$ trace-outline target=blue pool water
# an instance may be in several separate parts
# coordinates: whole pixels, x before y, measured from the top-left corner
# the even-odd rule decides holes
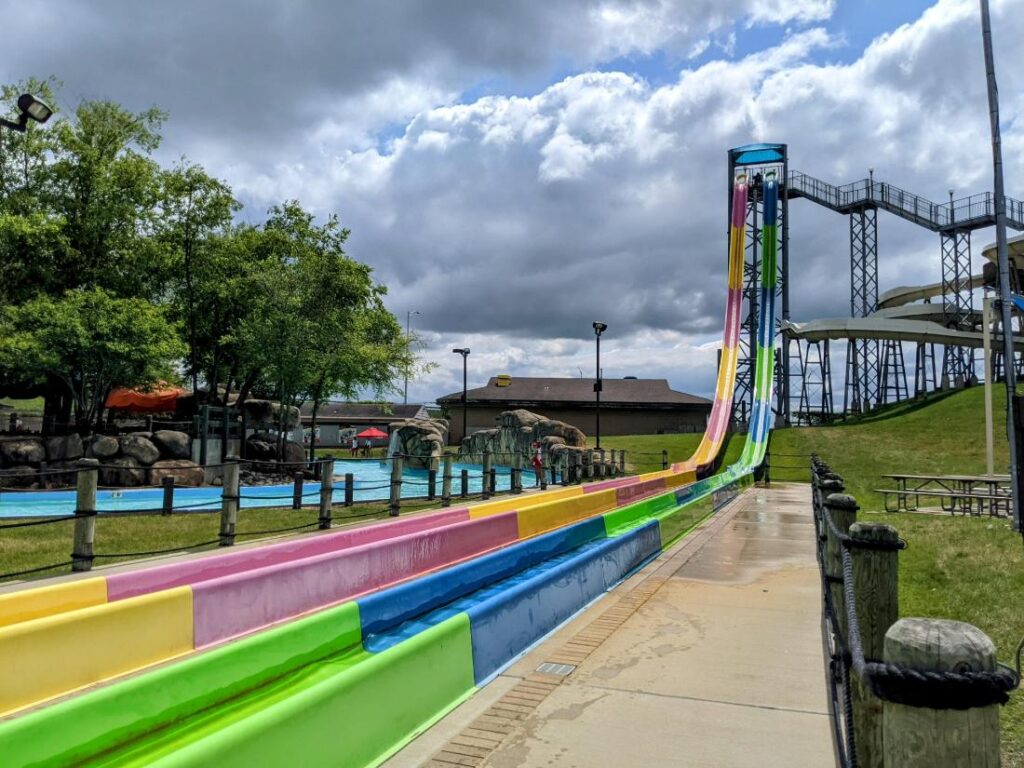
[[[338,504],[344,501],[344,475],[350,472],[354,477],[353,499],[356,503],[389,499],[390,464],[385,462],[336,460],[333,499]],[[74,514],[77,496],[73,490],[63,491],[0,491],[0,518],[56,516]],[[97,494],[97,511],[102,512],[160,509],[163,503],[162,488],[138,488],[119,490],[100,490]],[[291,506],[293,486],[289,485],[243,486],[240,491],[240,507],[270,507]],[[216,511],[221,503],[221,487],[180,488],[174,490],[174,510]],[[427,470],[405,469],[403,473],[402,498],[427,496],[429,479]],[[452,494],[456,499],[461,491],[460,479],[461,469],[469,472],[468,493],[475,494],[482,490],[482,465],[454,464],[453,470]],[[303,487],[303,504],[313,505],[319,502],[320,483],[307,481]],[[497,467],[497,490],[508,490],[510,486],[510,468]],[[437,476],[435,492],[439,499],[442,491],[442,479],[440,471]],[[532,473],[524,473],[523,484],[529,486],[533,481]]]

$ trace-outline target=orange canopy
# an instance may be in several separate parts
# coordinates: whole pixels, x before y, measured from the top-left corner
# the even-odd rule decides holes
[[[188,390],[174,386],[164,385],[149,391],[144,391],[140,388],[119,388],[111,391],[106,401],[106,409],[118,409],[136,413],[173,412],[176,407],[177,400],[182,396],[188,394]]]

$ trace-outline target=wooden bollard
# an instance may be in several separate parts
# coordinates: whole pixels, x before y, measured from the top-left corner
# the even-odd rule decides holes
[[[389,516],[396,517],[400,515],[401,494],[403,461],[401,455],[395,455],[392,459],[392,466],[390,486]]]
[[[298,471],[293,474],[293,492],[292,509],[296,510],[301,509],[303,498],[303,492],[304,474],[300,471]]]
[[[239,468],[237,457],[231,455],[226,459],[223,469],[222,492],[222,502],[219,541],[219,546],[233,546],[235,538],[235,532],[240,499]]]
[[[354,473],[346,473],[344,477],[344,506],[349,507],[353,506],[354,502]]]
[[[485,449],[482,453],[482,498],[486,499],[490,498],[490,482],[489,482],[491,466],[491,453]]]
[[[522,493],[523,486],[522,479],[522,455],[518,452],[513,455],[513,462],[511,480],[511,490],[513,494],[518,494]]]
[[[824,504],[825,498],[834,493],[842,494],[845,488],[841,481],[828,479],[819,481],[815,493],[816,493],[815,506],[820,509]]]
[[[593,477],[593,454],[591,450],[586,449],[581,457],[582,461],[582,479],[588,480]]]
[[[452,471],[453,459],[451,453],[445,453],[443,459],[442,494],[441,502],[443,507],[448,507],[451,503],[452,477]]]
[[[96,502],[99,462],[95,459],[80,459],[77,463],[76,503],[73,547],[72,552],[72,571],[79,572],[91,570],[93,561],[96,514]]]
[[[464,499],[468,497],[469,489],[469,473],[467,469],[462,469],[460,472],[460,497]]]
[[[617,450],[615,449],[611,449],[610,454],[610,474],[614,477],[617,473],[617,456],[616,458]]]
[[[967,710],[919,708],[887,701],[883,711],[883,736],[886,768],[932,768],[936,766],[963,766],[971,768],[996,768],[1000,763],[999,726],[999,708],[997,704]],[[940,619],[907,618],[898,620],[885,634],[883,661],[918,670],[938,672],[994,671],[996,659],[995,646],[989,637],[977,627],[962,622]]]
[[[886,631],[898,620],[898,550],[892,549],[899,541],[896,529],[889,525],[857,522],[850,526],[850,539],[867,544],[879,544],[888,548],[855,547],[851,550],[855,593],[857,597],[857,615],[864,655],[868,659],[878,660],[883,657]],[[871,693],[859,677],[854,675],[852,689],[854,730],[858,763],[863,768],[884,768],[882,702]]]
[[[573,483],[581,483],[583,478],[583,457],[581,452],[574,452],[573,455],[572,480]]]
[[[162,480],[162,488],[163,492],[162,499],[162,515],[173,515],[173,503],[175,480],[174,476],[165,476]]]
[[[319,512],[318,521],[319,529],[326,530],[331,528],[332,520],[333,483],[334,469],[334,459],[324,459],[320,465],[321,482],[319,497]]]
[[[830,588],[833,602],[843,637],[848,637],[848,633],[843,586],[837,579],[841,579],[843,574],[841,553],[842,545],[839,539],[834,536],[827,522],[823,520],[824,533],[826,537],[826,546],[825,563],[826,573],[830,578]],[[855,498],[846,494],[834,493],[825,498],[823,514],[831,516],[836,528],[841,533],[846,534],[856,519],[857,506]]]

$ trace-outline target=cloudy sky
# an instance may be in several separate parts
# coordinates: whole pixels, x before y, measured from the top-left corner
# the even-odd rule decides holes
[[[111,98],[137,110],[156,104],[170,111],[159,156],[168,163],[184,155],[228,181],[255,222],[272,203],[294,197],[323,216],[335,211],[352,230],[349,254],[370,264],[389,289],[388,305],[404,323],[408,311],[437,370],[410,385],[410,401],[429,400],[461,388],[461,360],[450,348],[469,345],[471,387],[495,374],[593,376],[593,319],[608,323],[602,351],[605,376],[667,377],[677,389],[706,395],[711,392],[724,305],[727,148],[755,141],[788,142],[792,167],[839,184],[865,177],[872,166],[877,178],[939,201],[991,188],[991,159],[977,0],[573,0],[502,3],[465,0],[307,0],[141,3],[124,0],[0,0],[6,30],[0,74],[6,82],[53,74],[64,82],[59,105],[67,110],[83,99]],[[842,315],[849,307],[847,220],[800,200],[791,205],[791,288],[794,320]],[[1024,80],[1019,41],[1024,38],[1024,0],[992,0],[1008,194],[1024,198]],[[940,279],[938,237],[882,213],[879,232],[881,289]],[[975,235],[975,269],[993,233]]]

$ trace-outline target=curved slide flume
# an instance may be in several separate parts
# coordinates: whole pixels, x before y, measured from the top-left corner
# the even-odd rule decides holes
[[[412,579],[354,586],[343,593],[339,572],[328,576],[336,606],[317,609],[312,604],[287,607],[282,616],[313,607],[313,612],[280,623],[261,615],[250,624],[255,633],[229,640],[240,627],[223,627],[224,642],[209,650],[84,693],[0,724],[0,740],[12,765],[221,765],[284,764],[374,766],[475,690],[531,644],[680,537],[733,497],[762,459],[771,424],[777,186],[770,174],[765,186],[764,268],[762,272],[754,411],[741,460],[717,475],[683,485],[694,476],[681,465],[622,486],[558,491],[558,499],[494,503],[466,510],[468,517],[439,518],[398,536],[351,532],[332,541],[328,552],[294,551],[295,543],[282,544],[235,574],[193,573],[199,566],[149,568],[150,581],[132,588],[159,590],[84,609],[91,618],[132,602],[174,598],[184,607],[174,622],[196,641],[196,593],[222,594],[248,580],[259,588],[223,603],[215,619],[230,618],[225,609],[263,609],[265,586],[281,576],[341,560],[392,553],[403,562],[420,543],[433,553],[436,542],[495,531],[495,538],[471,542]],[[725,344],[713,419],[692,462],[707,466],[721,447],[731,412],[739,330],[746,182],[736,179]],[[25,622],[7,631],[24,634],[40,622],[71,621],[58,615]],[[291,592],[306,595],[315,581]]]
[[[728,267],[728,280],[723,341],[714,401],[706,430],[698,447],[688,460],[673,465],[674,471],[687,471],[696,470],[713,463],[725,439],[731,415],[737,369],[741,320],[746,205],[747,201],[748,187],[745,173],[736,177],[733,189]]]

